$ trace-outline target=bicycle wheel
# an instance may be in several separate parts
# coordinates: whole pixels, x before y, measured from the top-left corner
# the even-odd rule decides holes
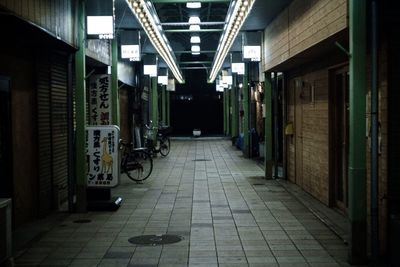
[[[160,154],[164,157],[168,155],[170,151],[170,139],[167,137],[162,137],[162,139],[160,141]]]
[[[144,151],[134,151],[125,157],[124,166],[124,171],[131,180],[136,181],[142,181],[148,178],[150,175],[152,171],[153,166],[153,162],[151,157],[148,152]]]

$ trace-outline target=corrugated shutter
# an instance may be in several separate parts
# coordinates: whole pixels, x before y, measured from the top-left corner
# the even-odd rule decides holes
[[[67,56],[53,51],[50,56],[40,55],[37,64],[37,100],[38,112],[37,116],[38,130],[39,174],[39,214],[42,216],[46,214],[51,210],[58,207],[59,204],[67,198],[67,179],[68,175],[67,168],[67,78]]]
[[[38,56],[36,68],[37,74],[37,110],[38,150],[39,192],[39,215],[43,216],[47,214],[51,208],[52,200],[52,163],[51,132],[51,120],[50,97],[50,66],[48,57],[42,54]]]
[[[58,205],[67,198],[67,185],[68,167],[67,132],[67,59],[66,55],[58,53],[53,53],[52,57],[51,72],[51,105],[52,137],[52,157],[54,196],[55,205]]]

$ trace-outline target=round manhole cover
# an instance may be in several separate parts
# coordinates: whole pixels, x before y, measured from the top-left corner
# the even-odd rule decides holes
[[[138,245],[149,245],[153,246],[169,244],[176,243],[184,239],[180,236],[176,235],[141,235],[143,236],[138,236],[130,238],[128,241],[133,244]]]
[[[75,220],[74,223],[89,223],[92,221],[88,219],[78,219],[80,220]]]

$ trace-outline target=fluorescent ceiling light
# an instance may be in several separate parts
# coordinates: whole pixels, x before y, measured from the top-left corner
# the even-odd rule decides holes
[[[192,52],[192,55],[200,55],[200,52]]]
[[[210,83],[215,80],[222,65],[238,33],[250,11],[255,1],[256,0],[237,0],[232,2],[229,8],[227,18],[225,22],[227,23],[226,29],[221,36],[218,48],[214,58],[211,71],[208,80]]]
[[[198,36],[191,36],[190,42],[193,43],[200,43],[201,41],[200,37]]]
[[[177,64],[177,61],[175,57],[170,48],[169,42],[167,38],[163,36],[163,30],[154,7],[151,1],[139,0],[124,0],[127,2],[136,18],[143,28],[150,40],[153,45],[157,51],[164,60],[173,74],[176,79],[180,84],[184,82],[182,74]]]
[[[192,45],[191,50],[193,52],[200,52],[200,46],[198,45]]]
[[[201,22],[199,17],[197,16],[191,16],[189,19],[189,24],[200,24]]]
[[[197,8],[201,8],[201,2],[187,2],[186,5],[187,8],[191,8],[195,9]]]
[[[200,25],[190,25],[189,30],[192,31],[200,31]]]

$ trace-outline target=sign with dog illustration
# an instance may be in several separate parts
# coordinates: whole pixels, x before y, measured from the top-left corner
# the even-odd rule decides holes
[[[90,126],[86,127],[86,146],[87,186],[90,187],[115,187],[118,183],[120,170],[119,172],[119,128],[113,124],[108,126]]]

